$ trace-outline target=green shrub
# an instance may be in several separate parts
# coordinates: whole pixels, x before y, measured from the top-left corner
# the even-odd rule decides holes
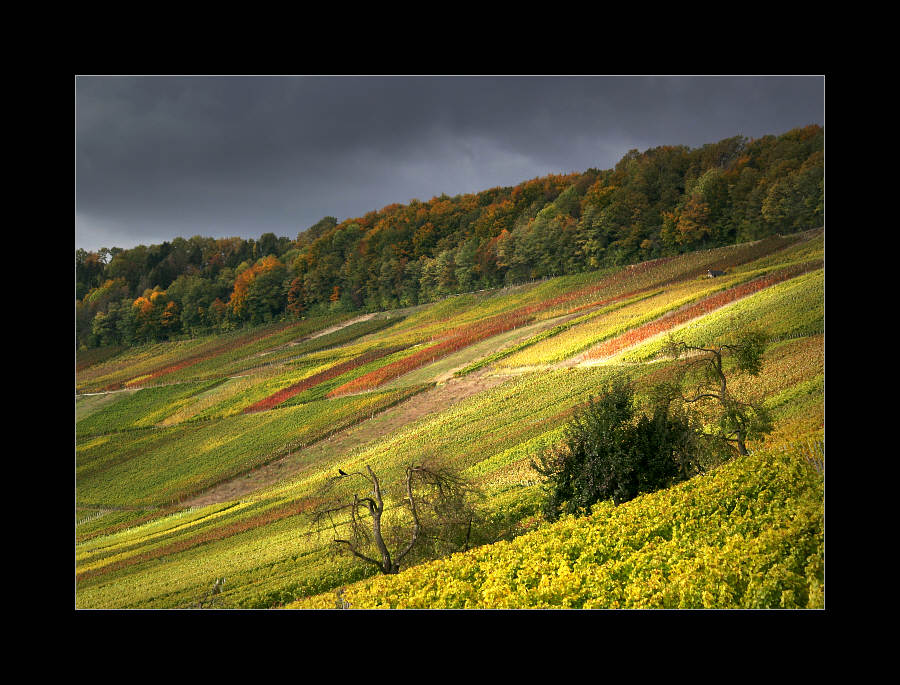
[[[590,399],[586,408],[576,413],[568,426],[563,444],[542,454],[532,465],[545,479],[544,517],[551,521],[558,519],[561,514],[586,514],[594,503],[611,499],[616,505],[630,500],[640,494],[652,492],[689,478],[700,470],[698,455],[700,448],[696,432],[688,416],[674,412],[668,402],[655,402],[650,415],[639,415],[635,404],[633,387],[625,380],[613,380],[598,400]]]

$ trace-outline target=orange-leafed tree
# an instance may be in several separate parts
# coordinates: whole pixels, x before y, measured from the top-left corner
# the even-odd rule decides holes
[[[177,302],[171,300],[166,303],[160,317],[160,322],[162,330],[167,333],[171,333],[175,331],[179,328],[180,324],[179,308]]]
[[[132,302],[132,307],[135,323],[135,337],[139,340],[149,341],[164,338],[177,331],[180,326],[180,319],[177,304],[167,295],[166,291],[161,289],[157,286],[152,290],[147,290]]]
[[[663,224],[660,235],[665,242],[671,245],[676,244],[681,246],[688,245],[694,245],[700,243],[712,233],[708,222],[709,218],[709,205],[699,195],[692,195],[671,212],[663,212]]]
[[[287,312],[297,317],[301,317],[305,308],[305,292],[302,276],[298,276],[291,282],[287,297]]]
[[[237,318],[256,324],[272,319],[284,310],[286,303],[286,293],[284,293],[283,282],[287,273],[286,268],[274,255],[268,255],[236,276],[230,303],[232,311]]]

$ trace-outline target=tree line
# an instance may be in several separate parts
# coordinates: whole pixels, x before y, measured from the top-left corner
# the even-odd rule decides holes
[[[237,327],[331,311],[382,310],[430,302],[452,294],[519,283],[530,280],[616,266],[814,228],[824,224],[824,130],[812,124],[780,135],[749,139],[739,135],[697,148],[666,146],[627,153],[612,169],[539,177],[511,187],[499,187],[476,193],[392,205],[343,222],[328,216],[298,234],[295,240],[265,232],[259,239],[192,237],[155,245],[76,252],[76,334],[79,347],[135,344],[233,329]]]

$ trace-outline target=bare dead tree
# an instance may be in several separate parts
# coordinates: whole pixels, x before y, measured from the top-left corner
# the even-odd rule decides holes
[[[320,503],[311,510],[312,524],[319,529],[331,529],[335,547],[388,574],[398,573],[403,562],[413,556],[439,555],[448,552],[468,549],[473,523],[478,517],[473,501],[479,494],[474,487],[452,470],[419,464],[406,467],[401,489],[388,498],[380,479],[368,464],[364,470],[347,473],[340,470],[338,475],[329,478],[315,495],[315,501]]]
[[[667,343],[666,352],[676,358],[686,357],[680,368],[676,383],[665,385],[666,390],[679,399],[686,405],[712,405],[715,429],[703,433],[708,437],[715,438],[730,445],[742,456],[748,455],[747,441],[772,432],[772,421],[770,415],[761,402],[738,398],[729,387],[729,373],[744,373],[751,376],[758,376],[762,369],[763,357],[767,342],[767,335],[753,330],[739,333],[734,343],[717,345],[689,345],[671,336]],[[726,371],[724,360],[729,357],[736,362],[733,372]],[[692,387],[686,395],[683,386],[688,378],[692,379]]]

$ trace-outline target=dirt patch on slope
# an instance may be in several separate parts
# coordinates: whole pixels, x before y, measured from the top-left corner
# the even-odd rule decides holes
[[[304,339],[305,340],[312,340],[337,331],[354,324],[363,322],[372,319],[375,315],[374,313],[370,313],[353,318],[322,330]],[[291,344],[300,344],[300,341],[296,341]]]
[[[222,483],[191,499],[183,502],[182,506],[203,506],[237,499],[300,473],[318,462],[326,456],[346,452],[371,441],[384,437],[427,415],[441,411],[474,394],[493,388],[508,379],[476,372],[460,378],[453,378],[429,390],[422,392],[360,424],[339,432],[327,439],[301,449],[244,475]]]

